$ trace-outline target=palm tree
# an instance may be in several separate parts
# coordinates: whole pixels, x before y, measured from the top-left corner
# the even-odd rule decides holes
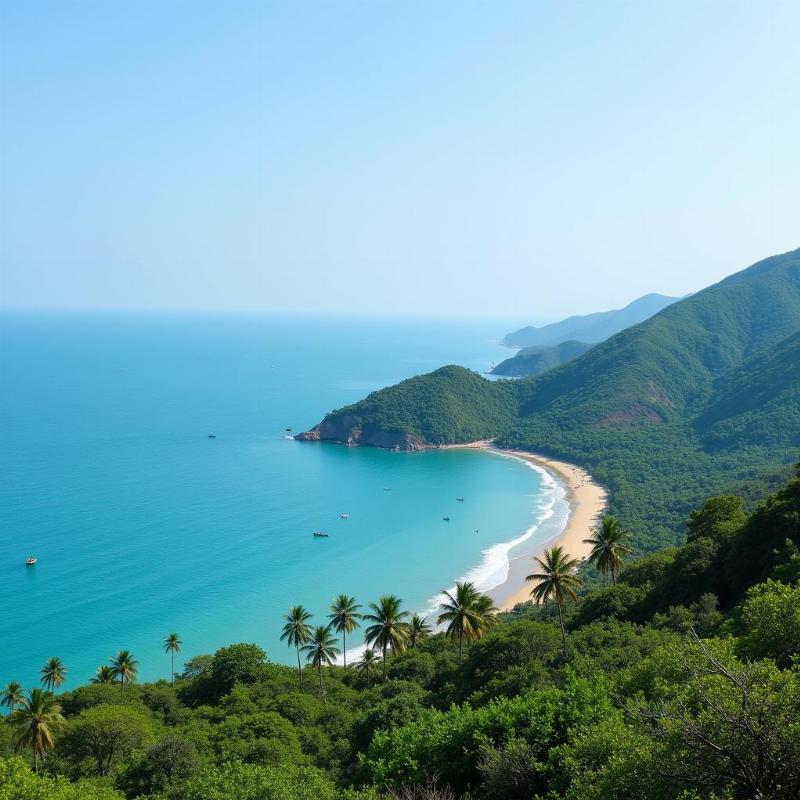
[[[42,689],[37,688],[31,690],[28,698],[23,698],[20,707],[10,716],[10,722],[14,731],[14,745],[17,752],[27,747],[32,748],[34,771],[38,772],[39,759],[44,759],[48,750],[54,747],[54,733],[64,722],[60,705],[52,694]]]
[[[408,641],[409,647],[414,648],[431,634],[432,630],[431,626],[427,622],[427,617],[422,617],[418,614],[414,614],[408,626]]]
[[[482,620],[482,625],[475,638],[479,638],[490,628],[497,624],[499,610],[490,596],[486,594],[480,594],[476,601],[475,607]]]
[[[588,559],[602,574],[611,573],[613,585],[616,585],[616,577],[624,556],[633,551],[623,543],[630,534],[622,528],[618,520],[611,516],[604,516],[599,527],[594,530],[591,537],[582,541],[592,546]]]
[[[372,613],[365,614],[363,618],[372,623],[365,632],[366,643],[371,646],[378,646],[382,649],[384,674],[386,669],[387,650],[390,646],[394,654],[399,654],[404,651],[408,637],[408,623],[405,621],[409,612],[401,610],[401,600],[393,595],[381,596],[378,603],[371,603],[369,607]]]
[[[463,657],[463,646],[464,640],[471,641],[480,637],[490,623],[488,619],[493,617],[497,610],[490,598],[480,593],[472,582],[457,582],[455,594],[444,590],[446,601],[440,605],[441,612],[437,620],[437,624],[448,623],[446,634],[450,637],[458,640],[459,648],[459,663]]]
[[[119,652],[117,656],[111,659],[111,666],[114,672],[114,675],[120,679],[121,691],[124,693],[125,682],[135,682],[138,672],[138,662],[128,650],[124,650]]]
[[[285,618],[285,623],[280,639],[287,642],[288,647],[295,646],[297,654],[298,672],[300,685],[302,686],[302,670],[300,656],[300,648],[309,641],[311,634],[311,629],[308,623],[312,615],[302,606],[292,606]]]
[[[17,706],[22,704],[24,697],[23,688],[20,683],[11,681],[7,684],[0,694],[0,705],[8,707],[12,714]]]
[[[116,679],[116,674],[114,669],[112,666],[102,665],[97,670],[95,676],[90,679],[90,682],[94,684],[112,684]]]
[[[173,632],[166,636],[163,644],[165,653],[169,653],[171,657],[171,683],[174,683],[174,678],[175,674],[174,667],[174,658],[175,654],[180,652],[181,648],[182,642],[179,638],[178,634]]]
[[[542,573],[536,573],[526,576],[526,581],[537,581],[537,585],[532,590],[530,594],[537,604],[545,603],[553,597],[557,602],[565,658],[567,654],[567,644],[563,618],[563,604],[567,598],[577,603],[575,589],[580,586],[582,582],[579,576],[574,573],[580,562],[566,554],[562,546],[555,546],[545,551],[542,558],[537,557],[533,560],[542,568]]]
[[[347,669],[346,656],[346,634],[351,633],[360,626],[359,621],[362,617],[357,611],[362,607],[356,603],[355,598],[349,596],[345,594],[341,594],[331,603],[329,618],[334,629],[338,632],[342,634],[342,651],[344,662],[344,668]]]
[[[41,669],[41,681],[45,689],[52,692],[54,689],[58,688],[64,683],[67,670],[62,661],[57,657],[51,657]]]
[[[312,632],[308,643],[301,647],[308,661],[319,670],[320,692],[324,698],[324,687],[322,673],[322,667],[331,665],[339,653],[335,638],[332,634],[330,626],[316,626]]]
[[[363,651],[361,660],[357,663],[356,668],[360,675],[364,677],[370,683],[375,674],[378,670],[378,655],[374,649],[368,648]]]

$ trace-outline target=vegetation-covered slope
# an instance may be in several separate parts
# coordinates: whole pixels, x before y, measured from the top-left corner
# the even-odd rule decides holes
[[[321,426],[334,440],[347,441],[350,419],[371,432],[373,442],[390,419],[395,435],[410,432],[416,435],[415,446],[465,440],[471,431],[479,438],[495,436],[500,444],[563,457],[588,468],[610,488],[612,508],[635,533],[635,544],[641,551],[679,540],[685,512],[703,497],[733,486],[769,478],[792,460],[797,440],[798,401],[794,334],[800,333],[800,250],[765,260],[661,311],[655,316],[604,341],[577,359],[529,380],[490,383],[462,369],[450,368],[405,382],[414,392],[391,386],[348,408],[328,416]],[[459,406],[455,395],[467,389],[464,424],[447,416]]]
[[[591,349],[594,345],[583,342],[573,340],[569,340],[552,346],[542,346],[526,347],[514,356],[503,361],[492,369],[492,374],[509,377],[535,376],[574,359]]]
[[[504,343],[510,346],[526,347],[533,346],[550,346],[571,340],[593,343],[602,341],[624,329],[643,321],[679,299],[656,294],[648,294],[633,301],[623,308],[586,315],[573,316],[559,322],[539,327],[527,326],[505,336]]]
[[[508,429],[516,417],[516,396],[511,385],[494,385],[477,374],[461,367],[449,366],[373,393],[358,403],[329,414],[314,430],[297,436],[306,440],[330,440],[350,444],[360,444],[413,450],[432,445],[467,442],[491,437]]]

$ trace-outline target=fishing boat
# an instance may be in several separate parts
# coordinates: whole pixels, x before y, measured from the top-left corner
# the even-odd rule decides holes
[[[340,516],[341,519],[346,520],[350,518],[350,514],[348,513],[341,513]]]
[[[313,537],[326,538],[330,535],[328,533],[321,531],[314,531],[313,533]]]
[[[37,557],[33,556],[29,556],[26,560],[26,565],[28,566],[32,566],[36,564],[38,560]]]
[[[460,502],[464,502],[464,497],[457,497],[456,500]]]
[[[450,521],[450,517],[449,516],[445,516],[441,519],[443,519],[443,521]]]

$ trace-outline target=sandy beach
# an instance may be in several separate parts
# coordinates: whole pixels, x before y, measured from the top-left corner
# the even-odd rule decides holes
[[[587,538],[601,516],[607,504],[607,494],[605,489],[594,481],[587,471],[574,465],[524,451],[495,449],[488,440],[453,446],[494,450],[499,454],[516,457],[541,467],[556,477],[565,488],[570,510],[565,528],[556,536],[546,542],[533,552],[529,551],[510,558],[510,566],[506,581],[488,592],[501,610],[509,610],[519,603],[528,601],[531,588],[524,577],[533,571],[533,557],[541,554],[546,546],[562,545],[571,556],[582,560],[586,558],[591,548],[582,541]]]

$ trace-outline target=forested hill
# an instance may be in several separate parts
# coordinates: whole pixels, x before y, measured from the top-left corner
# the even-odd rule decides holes
[[[658,294],[648,294],[633,301],[623,308],[579,316],[573,316],[561,321],[538,327],[528,326],[508,334],[504,339],[504,343],[510,346],[526,347],[537,346],[552,346],[571,340],[576,340],[587,343],[597,343],[628,327],[643,321],[679,299]]]
[[[575,360],[535,378],[493,384],[461,368],[449,367],[373,394],[365,400],[329,415],[310,437],[378,445],[382,435],[390,434],[391,446],[403,447],[404,437],[413,434],[413,447],[494,436],[500,445],[520,447],[564,458],[586,467],[610,489],[612,508],[634,532],[636,546],[642,551],[679,540],[687,511],[704,497],[726,489],[758,491],[757,482],[780,475],[782,466],[791,463],[800,442],[797,352],[800,346],[795,336],[800,330],[800,249],[765,260],[667,308],[655,316],[606,340]]]
[[[574,340],[567,340],[556,345],[525,347],[514,356],[503,361],[491,370],[492,374],[501,376],[514,377],[530,376],[537,375],[568,362],[588,351],[594,345]]]

